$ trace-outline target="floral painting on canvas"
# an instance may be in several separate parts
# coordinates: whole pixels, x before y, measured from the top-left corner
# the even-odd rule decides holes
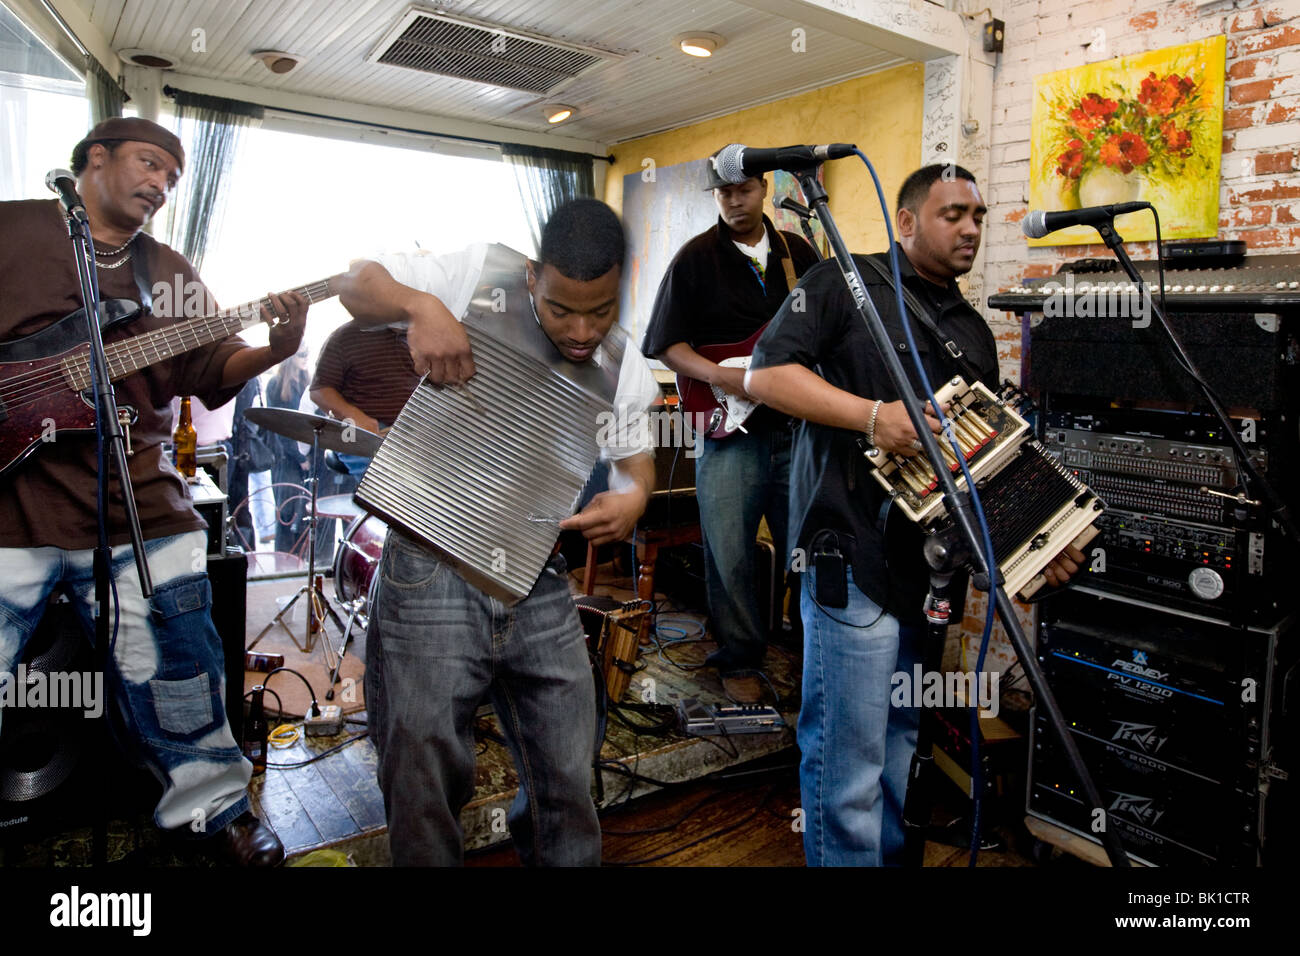
[[[1224,92],[1225,38],[1221,35],[1191,43],[1046,74],[1035,78],[1031,150],[1030,209],[1061,210],[1139,200],[1151,203],[1158,210],[1164,239],[1207,237],[1217,235]],[[1116,219],[1117,230],[1126,241],[1154,240],[1155,222],[1148,212],[1137,212]],[[1094,229],[1082,226],[1056,232],[1029,245],[1056,245],[1100,242]]]

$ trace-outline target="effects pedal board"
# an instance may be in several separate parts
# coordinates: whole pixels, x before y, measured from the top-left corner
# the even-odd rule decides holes
[[[732,735],[780,732],[786,729],[787,725],[777,709],[764,705],[714,705],[704,704],[694,698],[686,698],[678,702],[677,708],[681,729],[689,735]]]

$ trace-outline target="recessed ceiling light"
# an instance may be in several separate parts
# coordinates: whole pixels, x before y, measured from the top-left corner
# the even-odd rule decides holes
[[[175,59],[150,50],[132,48],[118,51],[118,55],[126,62],[139,66],[160,69],[171,69],[177,64]]]
[[[677,46],[682,52],[695,57],[704,58],[709,57],[726,42],[722,36],[714,33],[695,33],[681,36],[676,39]]]
[[[563,104],[548,104],[543,107],[543,114],[549,124],[555,124],[561,123],[572,117],[577,111],[575,107],[570,106]]]
[[[258,50],[253,52],[253,57],[263,62],[267,69],[276,74],[286,74],[295,68],[301,60],[301,57],[275,50]]]

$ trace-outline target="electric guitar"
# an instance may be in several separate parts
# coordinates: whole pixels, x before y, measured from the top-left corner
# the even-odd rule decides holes
[[[693,427],[707,437],[717,439],[729,437],[738,430],[744,432],[744,423],[761,404],[728,393],[719,387],[679,374],[676,381],[684,416],[689,423],[701,423]],[[700,355],[724,367],[745,369],[749,367],[752,352],[765,327],[767,323],[742,342],[694,347]]]
[[[0,345],[0,478],[7,475],[46,442],[62,435],[95,432],[95,410],[83,308],[32,334]],[[202,346],[214,343],[263,321],[274,325],[268,297],[214,314],[185,321],[104,345],[110,380],[116,382],[141,369]],[[341,276],[334,276],[293,289],[313,304],[338,294],[330,286]],[[139,306],[129,300],[112,300],[106,309],[108,324],[116,325],[139,315]],[[136,410],[129,406],[120,406],[117,413],[125,426],[135,422]]]

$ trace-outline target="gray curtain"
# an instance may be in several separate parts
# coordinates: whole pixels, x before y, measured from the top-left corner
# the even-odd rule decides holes
[[[86,93],[90,104],[92,117],[92,126],[110,118],[120,116],[127,98],[124,90],[97,59],[88,55],[86,65]]]
[[[174,90],[179,134],[186,148],[186,166],[175,198],[169,233],[168,245],[180,252],[200,271],[209,236],[218,232],[223,205],[219,201],[219,194],[233,166],[242,132],[259,124],[265,112],[262,107],[238,101]]]
[[[594,198],[594,179],[592,169],[592,157],[579,153],[513,144],[502,144],[502,156],[513,168],[536,248],[540,250],[541,229],[553,211],[564,202],[577,198]]]

